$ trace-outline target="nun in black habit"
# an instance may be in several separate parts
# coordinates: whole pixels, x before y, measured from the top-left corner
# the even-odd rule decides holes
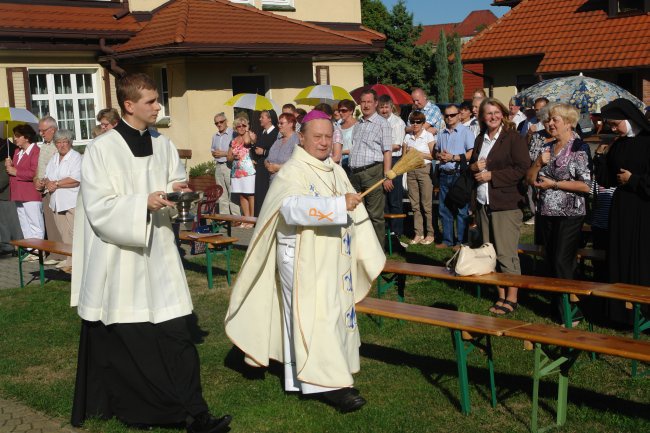
[[[598,183],[605,187],[617,187],[612,200],[609,219],[609,246],[608,257],[610,281],[616,282],[650,286],[650,224],[648,219],[650,215],[650,123],[630,101],[625,99],[616,99],[602,108],[601,114],[614,133],[618,135],[615,141],[606,148],[602,146],[596,150],[594,161]]]

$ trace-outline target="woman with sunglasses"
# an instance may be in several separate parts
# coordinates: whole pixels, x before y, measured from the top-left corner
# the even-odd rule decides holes
[[[349,155],[352,144],[352,139],[354,127],[358,120],[354,116],[354,111],[356,107],[356,103],[348,99],[339,101],[338,110],[340,114],[341,120],[340,126],[342,134],[342,146],[341,153],[342,157],[340,161],[341,166],[344,168],[349,176]]]
[[[256,138],[255,134],[249,130],[249,120],[243,117],[239,117],[234,120],[234,125],[238,135],[232,141],[228,152],[227,161],[232,162],[231,175],[231,179],[232,193],[240,193],[240,205],[243,216],[253,216],[254,206],[255,182],[255,168],[252,160],[250,156],[250,149]],[[253,224],[242,224],[241,228],[252,228]]]
[[[433,186],[430,174],[433,149],[435,144],[435,137],[423,128],[426,121],[425,114],[419,111],[413,111],[409,117],[409,124],[413,126],[412,132],[407,134],[403,146],[403,154],[413,151],[421,154],[426,164],[422,167],[408,172],[407,177],[408,194],[414,215],[414,223],[415,237],[410,241],[411,245],[419,244],[430,245],[434,240],[432,205],[432,196]],[[423,215],[426,220],[426,236],[425,238]]]

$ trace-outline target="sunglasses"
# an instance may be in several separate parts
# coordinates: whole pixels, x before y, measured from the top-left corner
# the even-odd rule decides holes
[[[456,117],[459,113],[457,112],[455,113],[445,114],[444,117],[447,118],[452,118]]]
[[[346,113],[350,111],[349,109],[344,108],[337,110],[341,113]]]
[[[247,125],[240,125],[235,127],[238,129],[241,128],[247,128]]]
[[[415,124],[422,124],[425,122],[421,120],[414,120],[410,123]]]
[[[224,123],[228,120],[223,119],[225,120],[215,121],[215,125],[219,125]]]

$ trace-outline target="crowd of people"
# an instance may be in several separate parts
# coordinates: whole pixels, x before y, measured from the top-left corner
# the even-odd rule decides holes
[[[39,120],[37,133],[29,124],[16,125],[12,130],[12,139],[2,140],[0,151],[5,157],[4,163],[5,169],[0,171],[0,253],[13,253],[15,248],[8,241],[25,238],[44,239],[71,244],[73,240],[75,211],[79,190],[82,155],[74,149],[74,132],[67,130],[59,130],[57,122],[54,118],[48,115]],[[101,110],[96,117],[98,124],[93,133],[94,138],[115,127],[121,119],[115,108]],[[44,265],[53,266],[69,274],[72,270],[72,262],[70,257],[52,253],[44,259]],[[25,258],[25,261],[37,261],[39,256],[32,254]],[[41,141],[37,143],[40,135]]]
[[[518,248],[522,224],[534,224],[536,243],[544,246],[548,276],[574,279],[582,226],[591,209],[595,247],[608,250],[608,268],[594,277],[610,281],[650,286],[645,242],[650,236],[642,219],[650,205],[650,122],[631,102],[618,98],[602,108],[603,125],[618,137],[611,144],[598,146],[594,154],[579,132],[577,108],[540,97],[528,109],[511,100],[508,106],[478,89],[471,102],[437,107],[421,88],[412,90],[412,110],[402,118],[401,108],[388,97],[369,90],[361,92],[359,106],[352,100],[317,105],[308,113],[286,103],[278,117],[264,110],[259,116],[260,131],[252,131],[249,116],[237,115],[230,129],[225,112],[215,115],[211,151],[216,164],[215,180],[225,190],[218,202],[220,213],[259,217],[231,296],[224,330],[252,367],[266,367],[271,359],[284,363],[284,390],[317,396],[343,413],[360,409],[367,402],[353,386],[352,374],[359,370],[359,336],[355,307],[384,267],[385,213],[403,213],[405,191],[413,214],[413,236],[403,247],[419,244],[455,250],[475,239],[477,243],[492,242],[497,254],[497,272],[521,275]],[[7,155],[0,179],[0,248],[12,252],[9,239],[45,238],[73,244],[72,260],[50,255],[46,263],[72,273],[71,300],[82,320],[72,422],[77,427],[89,417],[116,418],[132,426],[183,425],[189,433],[215,433],[227,430],[231,416],[213,417],[202,395],[199,358],[188,328],[193,306],[183,267],[176,248],[168,193],[188,191],[186,174],[172,141],[152,128],[160,109],[156,83],[145,74],[130,74],[117,80],[117,95],[123,117],[114,109],[101,110],[94,138],[83,157],[73,149],[73,132],[59,129],[53,117],[40,119],[38,133],[26,124],[13,127],[13,140],[1,144],[0,151]],[[510,315],[518,306],[517,287],[497,287],[497,299],[488,311],[496,315]],[[425,165],[391,180],[386,175],[404,154],[417,151]],[[461,204],[448,200],[461,178],[469,178],[473,185],[471,197]],[[402,219],[390,220],[390,236],[405,236]]]

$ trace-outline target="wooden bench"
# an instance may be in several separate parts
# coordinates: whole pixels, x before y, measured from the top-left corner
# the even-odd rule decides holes
[[[577,307],[572,308],[570,302],[572,294],[577,300],[579,296],[588,296],[597,288],[607,286],[603,283],[599,283],[533,276],[493,273],[477,276],[458,276],[444,267],[400,262],[389,260],[385,265],[382,273],[377,283],[378,294],[380,298],[387,290],[396,285],[399,298],[403,301],[405,281],[398,276],[416,276],[440,280],[483,285],[517,287],[521,289],[525,289],[556,293],[562,296],[562,303],[564,311],[565,326],[572,327],[573,320],[578,311]],[[384,274],[394,274],[388,277]]]
[[[219,214],[204,214],[203,217],[204,219],[213,221],[214,227],[215,232],[219,230],[223,227],[225,227],[227,231],[227,236],[232,236],[232,223],[243,223],[256,225],[257,217],[248,217],[239,215]]]
[[[24,259],[30,255],[37,255],[39,260],[39,265],[40,283],[42,287],[45,281],[43,257],[43,252],[47,252],[67,256],[72,256],[72,246],[61,242],[56,242],[48,240],[33,238],[27,238],[29,239],[15,240],[10,241],[11,244],[18,247],[18,261],[20,280],[20,288],[24,287],[23,271],[22,268]]]
[[[562,328],[540,324],[529,324],[504,331],[504,336],[523,340],[527,349],[534,349],[534,361],[532,403],[531,430],[534,433],[545,431],[552,426],[540,428],[538,424],[539,392],[539,383],[541,378],[557,373],[559,373],[555,428],[565,424],[567,415],[568,379],[569,371],[575,362],[581,351],[587,351],[630,359],[636,362],[641,361],[650,362],[650,343],[633,339],[593,333],[579,330]],[[563,350],[548,350],[547,346],[563,348]]]
[[[486,337],[486,343],[483,347],[488,361],[492,406],[496,407],[496,392],[494,378],[492,349],[490,337],[510,337],[524,341],[526,349],[535,349],[533,377],[533,399],[531,421],[531,430],[536,433],[546,430],[538,427],[539,391],[539,382],[541,378],[556,373],[560,374],[558,387],[557,416],[556,426],[565,424],[567,412],[568,376],[569,371],[582,351],[594,352],[646,362],[650,362],[650,343],[632,339],[546,325],[531,324],[526,322],[483,316],[474,314],[372,298],[366,298],[356,305],[357,312],[442,327],[452,330],[457,361],[461,409],[464,414],[470,414],[469,389],[467,371],[467,354],[475,347],[480,347],[474,334]],[[563,348],[559,351],[548,350],[548,346]]]
[[[491,317],[444,309],[409,304],[367,297],[356,305],[356,312],[398,319],[452,329],[455,353],[458,370],[459,396],[462,413],[469,414],[471,410],[467,366],[467,355],[475,348],[480,348],[486,355],[489,374],[492,407],[496,407],[496,389],[495,384],[491,340],[491,336],[501,336],[508,330],[526,325],[527,323],[508,319]],[[480,343],[485,336],[485,344]]]
[[[179,231],[179,241],[192,241],[206,244],[206,262],[208,286],[209,290],[213,288],[212,259],[213,254],[224,254],[226,259],[226,273],[228,286],[231,286],[231,269],[230,269],[232,245],[239,240],[237,238],[227,237],[217,234],[208,233],[202,234],[189,231]]]
[[[402,213],[398,214],[384,214],[384,218],[386,222],[385,226],[386,230],[386,234],[388,245],[388,249],[389,255],[392,255],[392,241],[390,224],[388,222],[389,220],[402,219],[406,218],[407,216],[406,214]]]

